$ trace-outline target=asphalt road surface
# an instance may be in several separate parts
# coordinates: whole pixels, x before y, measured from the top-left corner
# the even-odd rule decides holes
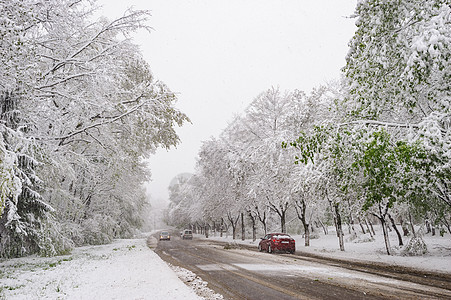
[[[170,241],[159,241],[155,251],[162,259],[170,263],[187,269],[195,273],[208,283],[209,288],[223,295],[225,299],[351,299],[451,299],[451,275],[418,272],[406,268],[392,267],[376,264],[350,263],[337,260],[299,254],[271,254],[259,252],[254,247],[240,246],[239,248],[231,247],[226,243],[200,239],[181,240],[176,232]]]

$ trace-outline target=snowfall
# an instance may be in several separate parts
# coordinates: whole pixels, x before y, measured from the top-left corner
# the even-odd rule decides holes
[[[175,299],[222,299],[222,296],[209,289],[207,283],[191,271],[165,263],[153,250],[158,243],[154,237],[147,238],[153,233],[148,233],[138,238],[117,240],[107,245],[81,247],[74,249],[70,255],[51,257],[42,257],[32,256],[0,261],[0,299]],[[391,232],[391,245],[395,254],[391,256],[386,255],[382,234],[377,233],[374,241],[370,241],[364,235],[352,240],[348,234],[344,252],[339,251],[337,238],[332,231],[311,240],[311,247],[305,247],[302,236],[295,236],[297,253],[307,252],[319,255],[357,261],[367,261],[397,265],[451,274],[451,239],[448,233],[444,237],[427,235],[422,236],[428,247],[428,253],[421,256],[402,256],[400,249],[396,247],[397,237]],[[219,237],[219,235],[210,234],[209,240],[217,240],[232,243],[257,246],[259,241],[245,240],[234,240],[229,236]],[[196,235],[194,239],[206,239],[200,235]],[[405,238],[403,243],[407,243],[409,239]]]

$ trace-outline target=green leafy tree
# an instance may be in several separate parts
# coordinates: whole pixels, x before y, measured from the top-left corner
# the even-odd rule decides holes
[[[414,171],[408,183],[398,187],[406,189],[402,192],[410,197],[410,203],[414,209],[426,212],[441,203],[443,213],[437,213],[444,218],[443,223],[448,223],[451,205],[450,191],[451,181],[450,161],[451,155],[451,92],[450,79],[451,69],[449,61],[451,54],[451,9],[447,1],[438,0],[418,1],[369,0],[359,2],[355,12],[357,31],[350,43],[350,49],[346,59],[347,63],[344,70],[350,92],[346,103],[348,111],[348,124],[366,124],[371,132],[378,132],[380,127],[386,127],[393,145],[399,142],[405,145],[404,166]],[[415,165],[428,165],[428,173],[421,172]],[[414,192],[422,189],[432,191],[427,194]],[[395,151],[402,151],[401,144]],[[395,155],[393,148],[390,155]]]

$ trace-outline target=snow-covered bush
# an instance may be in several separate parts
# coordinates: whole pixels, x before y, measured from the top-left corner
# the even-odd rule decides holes
[[[82,225],[83,231],[84,244],[96,245],[110,243],[113,239],[114,235],[113,233],[113,229],[115,225],[115,221],[111,217],[105,216],[97,214],[83,221]]]
[[[319,233],[315,232],[312,233],[311,232],[309,238],[312,239],[319,239],[320,237]]]
[[[51,256],[68,254],[73,249],[75,245],[73,241],[69,238],[66,235],[62,234],[61,225],[56,222],[51,222],[47,221],[40,231],[39,236],[39,255],[44,256]],[[52,217],[49,218],[51,221]]]
[[[401,255],[406,256],[421,256],[427,253],[428,252],[426,243],[424,242],[423,238],[419,235],[418,235],[411,238],[406,246],[402,249],[401,254]]]
[[[374,237],[373,237],[368,233],[366,234],[361,234],[357,236],[358,237],[353,240],[354,243],[366,243],[375,241]]]
[[[346,239],[346,242],[351,242],[357,239],[358,237],[356,232],[352,232]]]

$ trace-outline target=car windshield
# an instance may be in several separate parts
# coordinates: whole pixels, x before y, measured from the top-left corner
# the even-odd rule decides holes
[[[170,233],[166,232],[161,232],[161,235],[168,235]]]
[[[186,230],[185,233],[186,234],[190,234],[193,233],[189,230]]]

